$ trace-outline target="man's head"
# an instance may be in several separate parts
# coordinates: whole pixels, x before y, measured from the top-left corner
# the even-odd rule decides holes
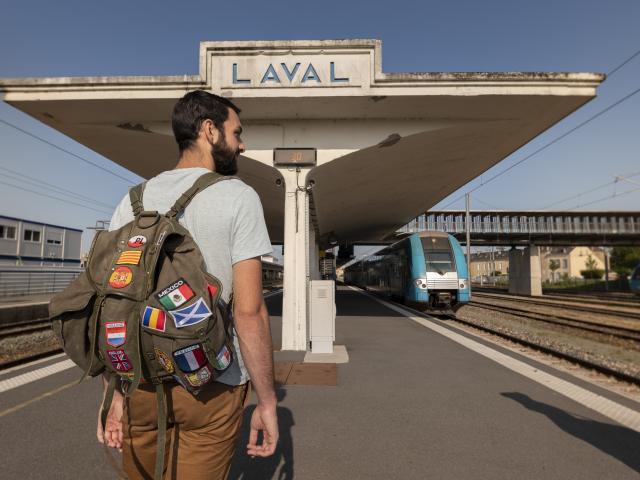
[[[186,93],[175,105],[172,116],[172,126],[175,138],[178,145],[181,157],[187,152],[199,151],[203,154],[212,156],[216,172],[225,175],[232,175],[237,173],[237,158],[245,149],[241,138],[242,128],[239,117],[240,109],[227,99],[201,90]]]

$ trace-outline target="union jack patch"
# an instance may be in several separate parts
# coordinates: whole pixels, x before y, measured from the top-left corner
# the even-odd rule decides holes
[[[108,356],[113,366],[117,371],[122,372],[127,372],[132,370],[132,366],[124,350],[118,349],[120,350],[107,350]]]

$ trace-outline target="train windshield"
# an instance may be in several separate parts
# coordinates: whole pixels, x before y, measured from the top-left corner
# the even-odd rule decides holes
[[[422,237],[421,239],[424,251],[427,272],[436,272],[442,274],[449,272],[455,272],[455,264],[450,244],[448,237]]]

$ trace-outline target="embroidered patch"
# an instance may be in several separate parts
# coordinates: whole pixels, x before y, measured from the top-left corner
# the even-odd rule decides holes
[[[132,250],[130,251],[126,251],[122,252],[116,262],[116,264],[121,265],[125,264],[134,265],[138,265],[140,261],[141,256],[143,252],[140,250]]]
[[[189,384],[194,387],[198,387],[203,385],[209,382],[212,378],[212,373],[208,366],[204,365],[206,366],[195,372],[190,374],[186,374],[185,376]]]
[[[221,371],[226,369],[231,363],[232,359],[232,355],[230,351],[225,344],[216,357],[215,369]]]
[[[159,309],[147,306],[146,305],[142,318],[142,325],[147,328],[155,330],[164,332],[166,325],[166,313]]]
[[[196,324],[207,319],[212,313],[202,298],[198,298],[198,300],[193,304],[178,310],[174,310],[170,312],[177,328],[180,328]]]
[[[106,340],[107,344],[113,347],[118,347],[122,346],[125,342],[126,334],[126,322],[106,322],[105,325],[106,336]]]
[[[112,273],[109,279],[109,285],[114,288],[123,288],[127,286],[131,283],[133,278],[133,274],[132,270],[128,267],[121,266],[116,268]]]
[[[122,372],[127,372],[132,370],[132,366],[127,356],[123,350],[107,350],[108,356],[113,366],[117,371]]]
[[[179,383],[185,389],[190,391],[194,394],[198,394],[200,390],[193,390],[193,388],[187,385],[183,378],[178,375],[179,374],[175,374],[171,376],[175,381]]]
[[[167,373],[172,374],[175,370],[172,362],[168,355],[164,352],[157,348],[153,348],[159,363]]]
[[[216,285],[211,284],[207,284],[208,291],[210,295],[212,302],[215,301],[216,297],[218,293],[218,286]]]
[[[142,246],[147,242],[147,238],[145,236],[141,235],[137,235],[132,237],[128,240],[127,246],[134,248],[138,248]]]
[[[184,372],[189,373],[193,372],[204,366],[207,362],[205,353],[200,344],[196,344],[173,352],[173,357],[179,369]]]
[[[179,278],[176,282],[160,291],[156,296],[159,301],[166,309],[171,310],[176,308],[183,304],[193,297],[194,294],[191,288],[183,278]]]

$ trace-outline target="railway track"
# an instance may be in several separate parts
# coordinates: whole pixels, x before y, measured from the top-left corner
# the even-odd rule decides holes
[[[640,307],[624,305],[625,309],[610,309],[607,304],[598,305],[584,306],[586,302],[576,301],[570,301],[568,302],[554,299],[538,298],[479,292],[474,292],[473,296],[483,299],[492,299],[507,302],[516,302],[520,304],[524,303],[543,306],[545,307],[565,309],[595,314],[599,314],[630,319],[635,319],[640,320]]]
[[[606,325],[596,322],[558,315],[535,312],[520,308],[497,305],[493,305],[472,301],[467,304],[469,305],[498,312],[510,314],[519,317],[524,318],[564,327],[568,327],[580,330],[614,337],[626,340],[632,340],[640,343],[640,330],[636,329],[617,326]]]
[[[394,304],[409,311],[437,320],[448,320],[488,333],[534,350],[539,351],[570,362],[625,382],[640,386],[640,377],[628,374],[607,366],[586,359],[579,356],[550,347],[519,336],[504,332],[497,328],[493,328],[463,319],[459,318],[453,313],[448,313],[434,314],[427,311],[423,311],[412,308],[400,303],[384,298],[384,300]]]
[[[579,303],[585,303],[597,305],[614,306],[634,308],[640,309],[640,297],[632,294],[627,295],[621,294],[574,294],[562,293],[555,291],[549,291],[544,288],[542,297],[536,297],[536,299],[558,300]],[[478,285],[474,285],[473,293],[491,294],[495,294],[507,296],[517,296],[508,293],[508,289],[500,288],[482,287]],[[520,298],[528,298],[526,297],[518,296]]]
[[[586,368],[629,383],[640,386],[640,378],[594,362],[585,359],[578,356],[549,347],[496,329],[458,318],[453,314],[447,315],[437,315],[436,318],[441,316],[464,325],[483,331],[518,344],[553,356],[579,365]]]
[[[6,325],[0,326],[0,339],[31,333],[49,330],[51,329],[51,321],[44,319],[36,319],[32,320],[14,323]]]

